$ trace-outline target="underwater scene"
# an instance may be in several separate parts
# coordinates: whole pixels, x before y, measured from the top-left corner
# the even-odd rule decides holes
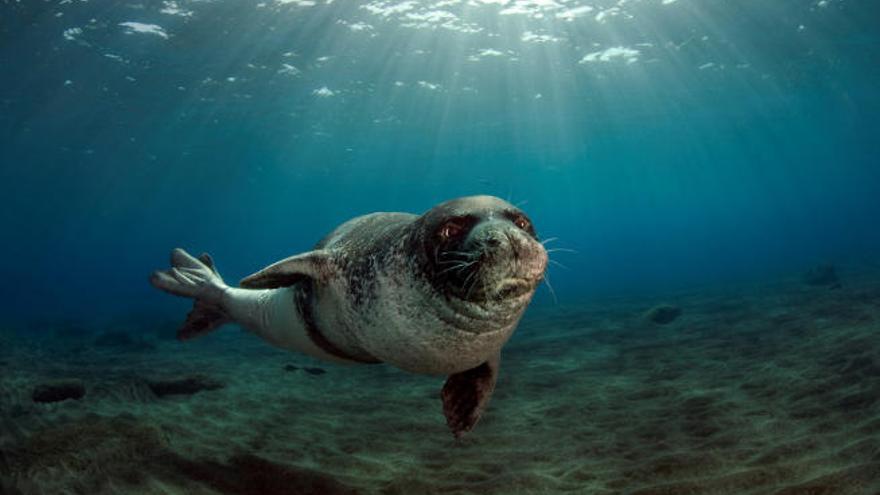
[[[0,391],[0,494],[413,495],[423,494],[774,495],[880,494],[880,2],[860,0],[0,0]]]

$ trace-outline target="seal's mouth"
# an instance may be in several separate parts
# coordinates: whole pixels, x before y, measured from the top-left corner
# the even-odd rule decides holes
[[[521,298],[533,292],[542,278],[546,262],[546,255],[542,248],[531,250],[514,249],[511,245],[503,249],[482,243],[471,251],[458,253],[441,274],[447,277],[447,282],[457,298],[473,302],[485,302],[490,301],[501,302]]]
[[[547,254],[542,244],[538,241],[530,222],[523,214],[513,210],[488,213],[485,218],[475,215],[460,215],[447,218],[433,231],[430,245],[431,266],[430,279],[448,297],[482,305],[507,304],[519,301],[525,303],[543,278],[547,263]]]
[[[498,285],[495,291],[495,297],[501,299],[506,299],[515,298],[526,294],[534,290],[534,282],[524,278],[506,278]]]

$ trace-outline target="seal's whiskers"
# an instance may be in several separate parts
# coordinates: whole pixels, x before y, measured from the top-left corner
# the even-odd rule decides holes
[[[475,264],[479,260],[472,260],[474,261],[466,262],[462,261],[454,266],[445,269],[437,273],[439,275],[452,271],[459,271],[470,266]]]
[[[476,256],[475,254],[470,252],[454,251],[444,251],[440,253],[440,256],[450,255],[455,255],[462,256],[466,258],[472,258]]]
[[[546,250],[548,254],[550,253],[557,252],[578,253],[577,251],[573,249],[563,248],[555,248],[551,249]]]
[[[548,256],[548,262],[567,270],[569,269],[567,266],[555,260],[551,259]]]
[[[467,288],[464,299],[469,299],[471,291],[476,284],[476,278],[474,278],[478,270],[474,270],[465,280],[462,285],[462,289],[465,289],[468,285],[469,281],[473,280],[469,288]]]
[[[550,283],[549,278],[549,276],[545,274],[543,281],[546,285],[554,301],[555,302],[553,303],[558,305],[558,300],[555,291]]]

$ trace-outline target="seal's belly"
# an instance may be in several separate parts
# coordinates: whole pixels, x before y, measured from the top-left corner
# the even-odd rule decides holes
[[[339,292],[329,291],[322,294],[317,307],[321,328],[334,343],[346,352],[361,357],[370,357],[393,365],[407,371],[424,374],[452,374],[478,366],[497,353],[513,331],[515,324],[485,333],[463,331],[438,318],[434,312],[426,309],[423,301],[411,300],[404,296],[415,291],[390,290],[378,283],[374,295],[359,305],[353,305],[349,298],[333,297]]]
[[[404,370],[416,373],[446,375],[461,372],[478,366],[497,354],[510,335],[510,330],[497,331],[490,334],[469,334],[453,329],[447,329],[449,333],[443,335],[422,333],[410,339],[412,333],[400,328],[399,339],[373,342],[372,351],[377,354],[387,354],[386,361]]]

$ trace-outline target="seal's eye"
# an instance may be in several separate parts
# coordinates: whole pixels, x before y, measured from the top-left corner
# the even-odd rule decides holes
[[[528,219],[521,215],[520,215],[513,219],[513,221],[514,225],[523,230],[528,230],[530,226],[530,223]]]
[[[440,228],[439,233],[440,237],[445,240],[457,237],[461,234],[464,230],[463,226],[455,222],[448,222]]]

